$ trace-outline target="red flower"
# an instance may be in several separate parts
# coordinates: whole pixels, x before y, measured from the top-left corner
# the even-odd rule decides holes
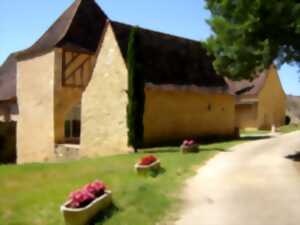
[[[68,206],[68,207],[73,208],[80,208],[85,206],[89,204],[98,197],[99,197],[105,193],[106,187],[104,183],[99,181],[95,181],[89,184],[88,184],[81,189],[71,193],[69,196],[69,200],[70,202]]]
[[[70,194],[70,207],[73,208],[79,208],[89,204],[91,202],[96,198],[95,195],[85,190],[80,190],[75,192],[74,192]]]
[[[95,195],[95,196],[99,196],[103,195],[106,189],[106,187],[104,183],[100,181],[95,181],[95,182],[88,184],[84,187],[85,190]]]
[[[155,156],[151,155],[147,156],[146,156],[141,159],[139,163],[140,165],[145,166],[150,165],[156,161],[157,161],[157,158]]]

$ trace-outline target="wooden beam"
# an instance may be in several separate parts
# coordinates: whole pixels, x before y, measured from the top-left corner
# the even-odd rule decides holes
[[[72,72],[70,72],[68,76],[65,76],[65,80],[67,80],[73,76],[74,76],[78,69],[82,68],[86,62],[90,60],[90,57],[87,58],[78,66],[74,69],[73,68]]]

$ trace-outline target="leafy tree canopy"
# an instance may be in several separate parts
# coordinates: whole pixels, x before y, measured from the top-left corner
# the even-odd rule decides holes
[[[214,66],[219,74],[236,79],[252,78],[256,71],[267,68],[273,63],[279,66],[285,63],[296,63],[299,67],[300,59],[300,0],[206,0],[206,4],[212,15],[208,22],[214,33],[205,43],[209,52],[215,56]]]

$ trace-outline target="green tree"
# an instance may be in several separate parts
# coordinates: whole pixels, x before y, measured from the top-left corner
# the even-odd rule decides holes
[[[284,63],[295,64],[299,66],[300,60],[300,2],[296,0],[206,0],[206,4],[212,15],[208,22],[212,29],[213,35],[209,37],[205,44],[209,52],[215,57],[214,66],[219,74],[230,77],[234,79],[252,78],[255,72],[267,68],[273,63],[279,66]]]
[[[138,39],[137,35],[138,31],[138,27],[135,27],[131,30],[129,38],[127,56],[128,78],[128,95],[127,116],[128,138],[128,145],[133,147],[137,152],[137,149],[143,146],[144,126],[143,128],[144,105],[145,98],[144,87],[144,83],[145,83],[143,74],[140,63],[138,63],[138,44],[137,46]]]

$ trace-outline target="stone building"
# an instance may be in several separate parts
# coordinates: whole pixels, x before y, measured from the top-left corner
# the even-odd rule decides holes
[[[255,129],[270,130],[272,126],[278,127],[284,125],[285,121],[286,103],[286,95],[282,87],[277,71],[276,66],[272,65],[268,70],[266,70],[258,76],[252,81],[245,80],[239,81],[234,81],[227,79],[227,82],[230,88],[231,93],[236,96],[236,126],[242,129]]]
[[[93,0],[76,0],[35,44],[27,49],[14,54],[15,63],[9,64],[15,69],[13,74],[6,75],[5,87],[11,80],[13,86],[7,89],[14,90],[13,98],[18,107],[17,140],[17,163],[38,162],[55,160],[61,154],[73,151],[77,158],[83,156],[108,155],[129,152],[126,121],[128,98],[128,72],[127,51],[130,33],[133,26],[110,20]],[[139,64],[143,68],[145,80],[145,108],[143,117],[145,146],[158,146],[164,143],[170,143],[187,138],[232,137],[235,131],[235,96],[231,93],[225,80],[216,74],[212,66],[212,60],[199,42],[145,29],[139,28],[137,34],[138,38]]]

